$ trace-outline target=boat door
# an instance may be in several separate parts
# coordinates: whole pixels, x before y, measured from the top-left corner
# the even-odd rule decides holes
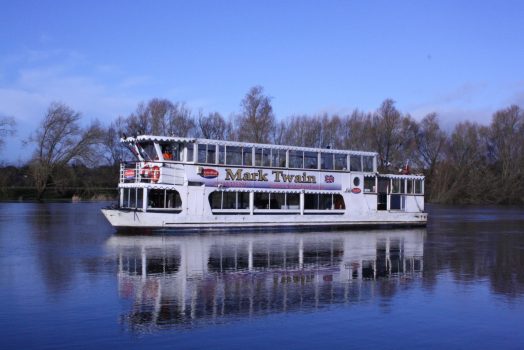
[[[387,204],[387,200],[390,182],[389,178],[382,177],[378,177],[377,201],[377,210],[388,210]]]

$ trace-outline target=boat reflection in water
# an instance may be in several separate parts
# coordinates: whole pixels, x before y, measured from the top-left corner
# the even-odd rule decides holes
[[[420,276],[423,268],[423,248],[425,229],[406,230],[259,234],[235,234],[171,236],[112,236],[107,243],[118,259],[118,282],[120,296],[133,301],[132,310],[123,317],[132,329],[138,331],[177,326],[190,326],[208,322],[219,322],[233,318],[257,316],[273,313],[299,310],[308,311],[334,304],[359,302],[391,292],[395,285],[411,283]]]

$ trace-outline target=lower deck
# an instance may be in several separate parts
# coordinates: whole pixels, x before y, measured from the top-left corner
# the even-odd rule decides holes
[[[142,227],[186,229],[221,229],[245,229],[291,227],[300,228],[323,227],[416,226],[425,225],[428,216],[424,211],[424,196],[413,192],[405,193],[355,191],[353,187],[345,191],[316,190],[308,189],[233,187],[215,187],[198,184],[173,185],[146,183],[124,183],[119,186],[120,202],[116,208],[103,210],[104,214],[114,227]]]

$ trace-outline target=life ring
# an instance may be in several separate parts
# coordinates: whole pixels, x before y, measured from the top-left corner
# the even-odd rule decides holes
[[[153,166],[151,174],[152,180],[155,183],[159,181],[160,175],[160,168],[157,166]]]
[[[141,168],[140,173],[141,177],[145,178],[149,178],[151,175],[151,168],[147,165]]]

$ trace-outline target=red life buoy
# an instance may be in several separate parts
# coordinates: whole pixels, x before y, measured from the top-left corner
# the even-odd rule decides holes
[[[141,177],[145,178],[149,178],[151,175],[151,168],[147,165],[145,165],[140,171],[140,173]]]
[[[157,166],[153,166],[152,171],[152,181],[156,183],[157,182],[159,181],[160,175],[160,168]]]

